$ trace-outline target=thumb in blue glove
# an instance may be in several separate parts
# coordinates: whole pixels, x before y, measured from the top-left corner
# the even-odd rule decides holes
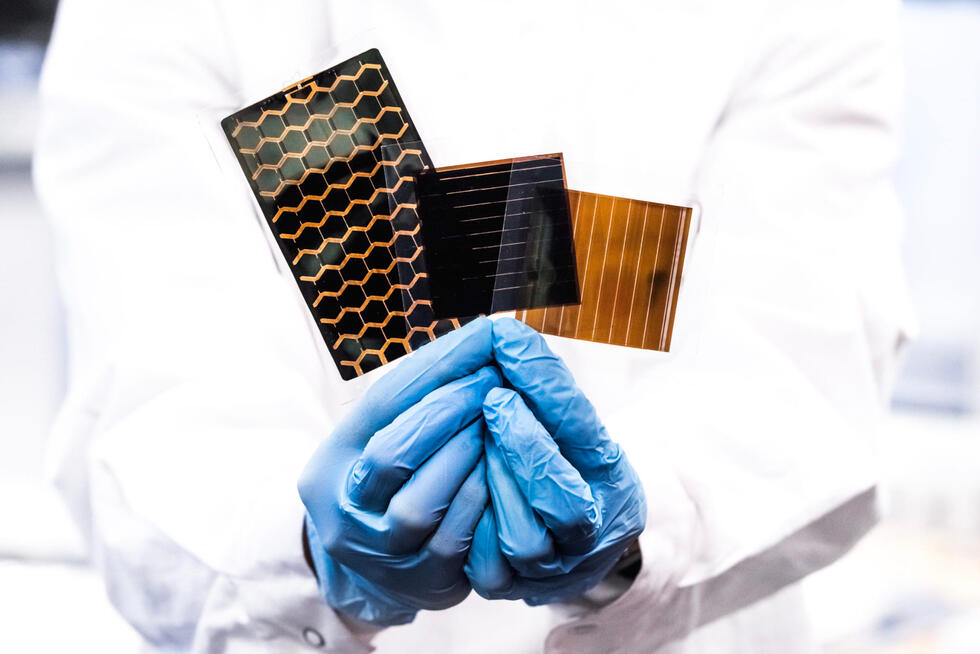
[[[471,590],[463,569],[474,531],[488,500],[483,449],[482,405],[487,392],[503,382],[497,369],[492,365],[490,322],[482,318],[427,345],[377,382],[311,458],[299,482],[300,495],[307,509],[307,536],[325,602],[346,614],[381,626],[410,622],[419,609],[442,609],[460,602]]]

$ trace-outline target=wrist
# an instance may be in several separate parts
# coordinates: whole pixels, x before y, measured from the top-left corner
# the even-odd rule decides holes
[[[309,532],[307,524],[308,517],[304,517],[302,528],[302,547],[304,559],[314,577],[317,577],[317,573],[312,554],[309,538]]]

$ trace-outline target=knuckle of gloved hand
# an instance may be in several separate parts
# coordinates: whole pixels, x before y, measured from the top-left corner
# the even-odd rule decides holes
[[[564,519],[553,527],[556,538],[561,544],[563,550],[574,552],[588,551],[594,547],[598,541],[599,527],[596,512],[579,514]]]
[[[514,569],[523,574],[534,573],[542,564],[552,560],[555,554],[553,544],[549,539],[541,538],[532,538],[521,541],[519,548],[501,542],[501,550],[505,557]]]
[[[621,447],[615,441],[603,439],[601,449],[601,460],[605,466],[615,466],[625,461],[625,458]],[[605,435],[605,428],[602,428],[602,434]]]
[[[607,441],[600,445],[594,464],[587,466],[585,472],[593,483],[599,483],[618,488],[627,487],[638,482],[635,472],[629,462],[622,448],[613,441]]]
[[[486,599],[503,599],[509,592],[512,585],[512,576],[507,568],[500,568],[494,570],[482,569],[475,573],[471,578],[471,583],[474,590],[482,597]]]
[[[488,391],[484,399],[484,411],[493,417],[497,417],[502,407],[512,402],[517,395],[513,390],[500,386],[496,386]]]
[[[433,517],[418,507],[406,501],[401,501],[397,495],[389,505],[386,515],[393,534],[396,538],[413,537],[425,533],[431,529],[433,522]]]
[[[339,520],[347,525],[358,521],[361,512],[350,498],[342,495],[337,502],[337,509]]]
[[[480,597],[489,600],[514,599],[519,599],[512,596],[510,584],[490,585],[478,586],[474,584],[473,588]]]
[[[321,545],[328,556],[336,560],[341,561],[345,558],[348,550],[348,541],[345,535],[345,531],[339,528],[339,525],[334,524],[323,529],[319,534]]]
[[[471,591],[471,587],[465,579],[461,582],[456,584],[451,592],[447,596],[446,601],[442,608],[448,608],[457,605],[467,598]]]
[[[435,538],[428,546],[429,554],[429,558],[438,566],[442,566],[446,565],[451,561],[459,558],[460,553],[459,549],[445,539]]]
[[[435,533],[426,545],[428,560],[439,569],[457,569],[462,565],[472,541],[457,534],[449,533],[445,530],[440,530]]]
[[[468,583],[456,581],[445,588],[418,597],[416,600],[417,605],[422,609],[435,611],[447,609],[460,603],[468,596],[471,589]]]
[[[305,506],[309,507],[315,504],[318,499],[323,495],[323,476],[312,464],[308,464],[301,473],[297,483],[297,489],[300,497]]]
[[[480,369],[477,374],[478,383],[483,386],[500,386],[503,382],[503,378],[499,369],[496,365],[490,364]]]
[[[371,449],[367,449],[362,454],[352,470],[349,479],[349,489],[363,502],[371,502],[374,498],[366,495],[372,491],[387,488],[397,476],[397,468],[386,453]]]

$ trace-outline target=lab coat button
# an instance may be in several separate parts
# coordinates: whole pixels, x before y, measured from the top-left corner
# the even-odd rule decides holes
[[[317,648],[321,648],[325,645],[325,641],[322,635],[315,629],[308,627],[303,630],[303,635],[306,642],[311,646]]]

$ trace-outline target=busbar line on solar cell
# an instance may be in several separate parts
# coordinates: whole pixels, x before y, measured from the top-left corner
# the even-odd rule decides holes
[[[652,301],[654,288],[651,284],[650,292],[648,296],[647,309],[645,316],[643,332],[643,337],[641,343],[641,347],[645,347],[646,341],[647,328],[650,316],[649,308]],[[654,267],[655,271],[657,267],[657,262],[659,258],[660,246],[662,239],[665,212],[667,207],[663,207],[661,214],[661,220],[659,224],[657,245],[656,250]]]
[[[432,313],[427,277],[420,242],[414,175],[432,164],[378,50],[371,50],[296,84],[223,120],[221,124],[342,378],[351,379],[403,355],[461,324],[458,319],[437,320]]]
[[[640,242],[637,254],[637,269],[643,252],[643,244],[646,233],[647,216],[649,209],[649,205],[644,204],[643,211],[643,223],[640,234]],[[626,330],[628,334],[632,324],[633,308],[636,295],[637,284],[639,279],[639,275],[633,275],[633,285],[631,295],[630,309],[627,319],[627,326]],[[661,225],[663,220],[663,214],[661,217]],[[656,268],[656,262],[653,267]]]
[[[471,173],[452,176],[447,174],[446,179],[451,179],[455,180],[496,175],[500,174],[498,170],[493,172],[489,172]],[[526,171],[542,169],[553,169],[555,166],[535,166],[523,167],[519,169]],[[457,167],[442,167],[438,169],[441,172],[448,172],[459,168]],[[502,163],[503,160],[486,164],[489,165],[494,165]],[[547,156],[558,156],[556,155],[544,155]],[[479,165],[483,164],[475,164]]]
[[[582,300],[580,305],[548,308],[518,312],[517,317],[541,332],[585,340],[665,351],[669,350],[692,212],[689,208],[640,201],[569,190],[569,198],[573,215],[573,228],[577,251],[586,255],[578,259]]]

